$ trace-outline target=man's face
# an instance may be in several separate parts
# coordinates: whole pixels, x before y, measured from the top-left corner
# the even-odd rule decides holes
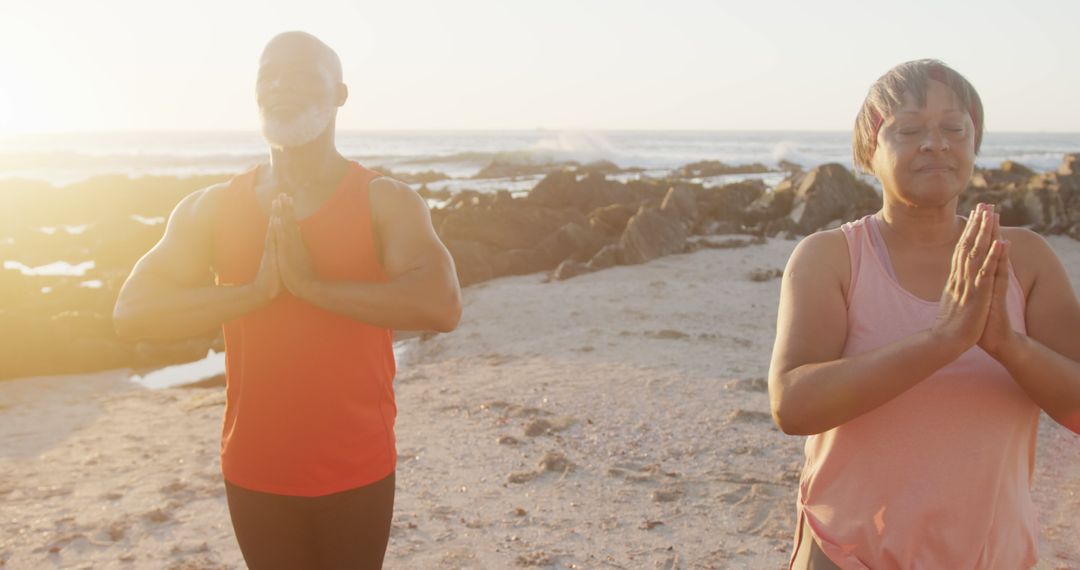
[[[314,140],[326,130],[335,115],[339,90],[339,84],[329,66],[324,52],[306,42],[285,40],[271,43],[264,52],[260,61],[256,87],[257,101],[261,118],[264,137],[271,146],[282,148],[291,148],[301,146]]]

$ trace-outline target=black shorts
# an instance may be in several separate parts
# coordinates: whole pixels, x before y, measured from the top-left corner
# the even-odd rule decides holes
[[[378,482],[362,487],[319,497],[299,497],[256,492],[225,482],[229,512],[240,548],[248,567],[254,570],[281,569],[380,569],[388,542],[394,502],[395,478],[393,473]]]

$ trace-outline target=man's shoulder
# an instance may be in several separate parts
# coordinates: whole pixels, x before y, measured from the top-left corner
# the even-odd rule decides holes
[[[195,190],[184,197],[174,208],[170,218],[170,223],[178,222],[199,225],[208,224],[215,218],[219,205],[232,186],[232,178]]]
[[[377,194],[386,195],[388,199],[406,199],[409,194],[415,195],[415,192],[405,183],[390,177],[379,174],[369,182],[369,192],[373,195]]]
[[[425,204],[422,198],[408,185],[395,179],[380,175],[369,182],[369,199],[373,213],[377,215],[381,213],[392,214],[415,207],[419,204]]]

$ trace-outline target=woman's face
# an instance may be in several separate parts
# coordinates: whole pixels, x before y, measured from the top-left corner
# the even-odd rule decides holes
[[[872,160],[874,174],[882,184],[887,199],[898,200],[905,205],[924,208],[946,206],[959,195],[967,185],[974,168],[974,124],[968,111],[948,86],[936,80],[929,80],[925,107],[919,107],[912,95],[906,95],[904,104],[895,114],[884,121],[877,135],[877,144]]]

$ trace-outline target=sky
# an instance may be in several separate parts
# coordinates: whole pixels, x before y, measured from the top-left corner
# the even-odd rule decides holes
[[[543,2],[469,0],[299,1],[259,0],[149,2],[142,0],[55,1],[0,0],[0,135],[29,132],[197,130],[256,130],[259,122],[254,99],[255,69],[261,48],[277,32],[298,29],[316,34],[340,54],[351,98],[339,113],[338,129],[536,129],[848,130],[870,84],[895,64],[927,56],[941,59],[965,75],[983,96],[988,130],[1080,132],[1080,74],[1076,70],[1076,26],[1080,19],[1080,2],[1061,0],[954,2],[914,0],[887,2],[847,1],[637,1],[548,0]]]

